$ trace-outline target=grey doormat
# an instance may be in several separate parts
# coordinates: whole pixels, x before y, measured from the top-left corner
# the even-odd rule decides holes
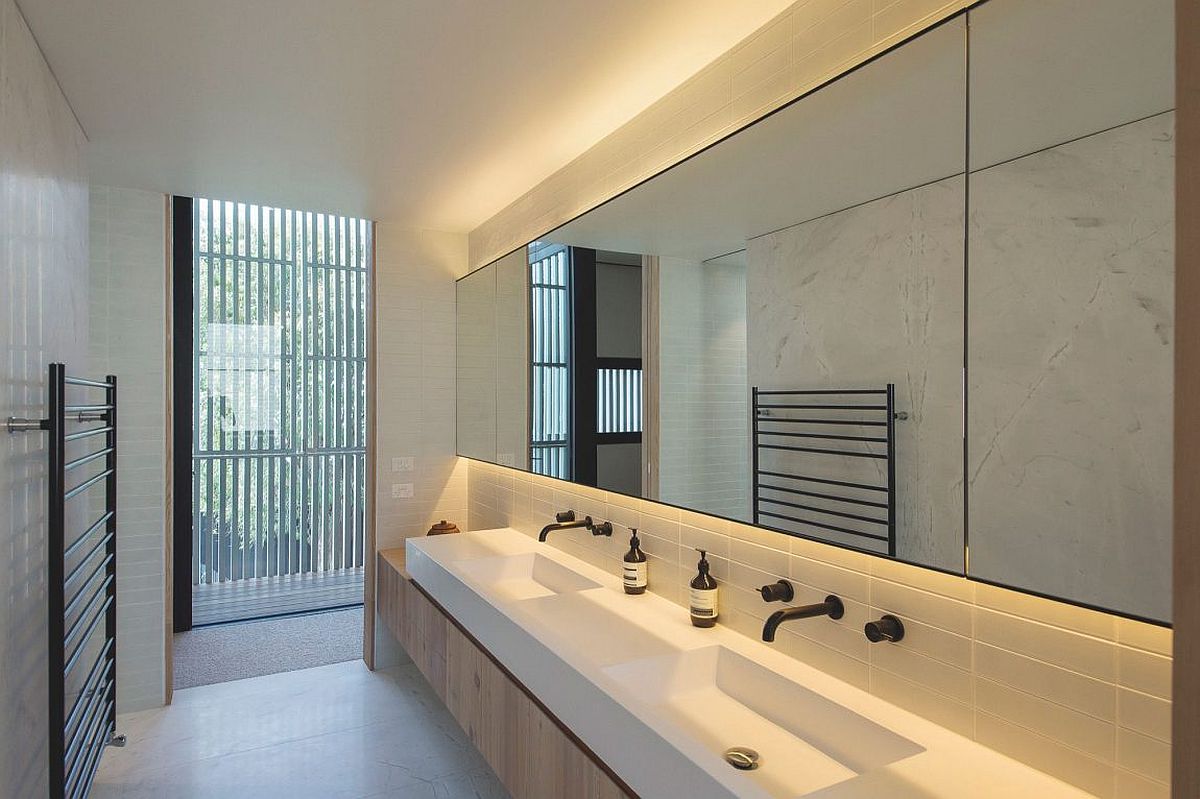
[[[219,625],[191,630],[174,636],[174,688],[179,689],[307,668],[362,658],[363,611],[361,607],[303,615]]]

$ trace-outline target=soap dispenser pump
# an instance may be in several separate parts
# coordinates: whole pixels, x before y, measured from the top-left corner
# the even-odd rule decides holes
[[[700,549],[700,559],[697,565],[698,574],[690,583],[689,602],[690,620],[695,627],[709,628],[715,626],[718,615],[718,583],[709,573],[710,569],[705,550]]]
[[[637,534],[637,528],[631,528],[630,548],[623,558],[623,586],[625,593],[635,595],[644,593],[648,585],[648,568],[647,557],[640,548],[640,541]]]

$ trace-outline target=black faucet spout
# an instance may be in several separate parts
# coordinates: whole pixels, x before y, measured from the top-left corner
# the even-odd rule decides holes
[[[539,542],[545,542],[550,532],[556,530],[560,530],[582,528],[593,529],[594,524],[592,518],[588,516],[581,520],[575,520],[572,512],[568,521],[559,521],[545,526],[539,534],[538,538]]]
[[[835,595],[828,595],[823,602],[804,606],[791,607],[775,612],[766,620],[762,634],[763,642],[773,642],[778,628],[782,623],[789,620],[828,616],[833,619],[840,619],[844,614],[844,606],[841,600]]]

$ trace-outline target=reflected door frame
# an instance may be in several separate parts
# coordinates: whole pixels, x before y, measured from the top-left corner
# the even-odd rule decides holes
[[[571,413],[571,455],[573,481],[595,487],[598,479],[597,458],[597,416],[595,399],[597,395],[597,358],[596,253],[594,249],[569,247],[569,257],[571,274],[570,287],[572,322]]]

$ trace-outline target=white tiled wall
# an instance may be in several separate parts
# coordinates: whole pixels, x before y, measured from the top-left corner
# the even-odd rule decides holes
[[[90,192],[90,340],[93,375],[117,374],[120,411],[118,447],[118,564],[117,602],[119,650],[117,666],[118,710],[124,712],[159,706],[165,701],[164,671],[165,527],[168,512],[165,480],[167,436],[166,399],[167,262],[166,257],[166,208],[164,194],[92,185]]]
[[[470,236],[470,264],[476,268],[529,241],[745,125],[838,74],[970,4],[973,0],[798,0],[791,7],[721,57],[474,230]]]
[[[567,508],[621,525],[611,539],[567,533],[550,539],[551,544],[617,575],[629,536],[622,527],[637,526],[650,562],[651,589],[683,606],[699,546],[707,549],[714,574],[722,584],[720,622],[757,639],[767,615],[780,607],[762,602],[757,587],[786,576],[797,588],[796,604],[818,601],[831,592],[842,598],[847,610],[842,620],[818,619],[782,626],[775,645],[792,656],[1101,797],[1167,797],[1169,792],[1171,645],[1170,630],[756,528],[708,516],[470,460],[469,492],[471,529],[513,526],[532,536],[558,512]],[[869,644],[862,632],[864,622],[892,612],[905,622],[906,638],[899,644]]]
[[[445,518],[465,527],[467,518],[467,471],[465,462],[455,458],[455,279],[466,271],[466,236],[408,229],[388,222],[375,225],[376,312],[375,337],[377,368],[375,394],[377,420],[376,453],[376,543],[378,550],[401,546],[406,537],[424,534],[433,522]],[[413,458],[412,471],[392,471],[393,459]],[[388,647],[386,628],[377,624],[377,647]],[[393,496],[393,485],[402,496],[411,485],[412,497]]]
[[[747,277],[744,265],[689,261],[661,256],[658,260],[659,294],[658,335],[659,481],[657,497],[666,502],[697,508],[732,518],[749,518],[750,451],[749,408],[746,355],[747,341]]]
[[[42,417],[45,412],[47,363],[59,361],[87,370],[88,304],[88,194],[83,152],[85,138],[14,1],[0,0],[0,416]],[[46,509],[47,461],[45,434],[10,435],[0,431],[0,795],[18,797],[45,796],[47,752]]]

